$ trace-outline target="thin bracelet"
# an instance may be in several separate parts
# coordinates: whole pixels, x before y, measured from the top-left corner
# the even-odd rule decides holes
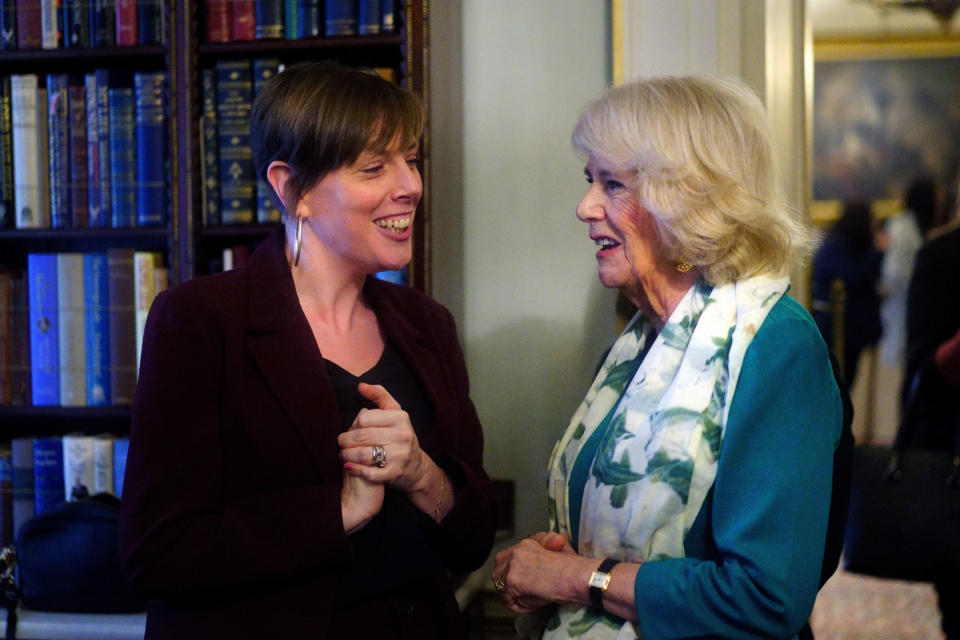
[[[440,483],[440,496],[436,505],[433,511],[435,517],[435,521],[439,523],[440,517],[440,511],[442,502],[444,487],[444,479],[443,481],[444,474],[441,468]]]

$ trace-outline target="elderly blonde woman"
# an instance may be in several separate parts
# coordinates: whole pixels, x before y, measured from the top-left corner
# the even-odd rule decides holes
[[[770,137],[763,108],[753,92],[735,82],[677,77],[643,80],[612,89],[585,110],[573,131],[573,144],[586,158],[587,192],[576,210],[596,245],[600,281],[607,287],[618,287],[639,309],[613,347],[549,460],[550,531],[535,535],[499,553],[492,577],[507,606],[515,612],[540,614],[543,638],[794,638],[808,620],[820,582],[830,505],[834,451],[842,432],[843,406],[826,347],[809,314],[787,294],[789,265],[809,248],[809,235],[784,206],[776,190]]]

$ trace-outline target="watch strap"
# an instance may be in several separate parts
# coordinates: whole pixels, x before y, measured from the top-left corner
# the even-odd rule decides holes
[[[603,611],[602,596],[607,586],[601,588],[590,583],[589,588],[589,593],[592,606],[598,610]],[[609,574],[612,568],[621,561],[608,557],[603,560],[591,576],[592,577],[597,574]]]

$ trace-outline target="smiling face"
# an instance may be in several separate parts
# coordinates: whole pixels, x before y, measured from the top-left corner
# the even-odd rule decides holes
[[[605,287],[620,289],[630,299],[635,301],[641,292],[644,276],[656,272],[660,267],[657,257],[657,237],[650,214],[642,207],[632,189],[628,185],[634,183],[635,173],[620,168],[592,153],[585,168],[586,179],[590,186],[577,207],[577,217],[589,225],[590,238],[600,247],[596,254],[600,279]]]
[[[416,161],[417,144],[405,146],[395,144],[380,153],[369,150],[362,152],[356,161],[328,173],[304,195],[298,207],[305,221],[322,246],[322,251],[347,270],[364,275],[379,271],[401,269],[412,258],[412,236],[414,215],[422,193],[422,183]]]

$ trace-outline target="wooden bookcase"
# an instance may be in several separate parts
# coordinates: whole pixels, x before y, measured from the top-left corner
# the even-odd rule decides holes
[[[202,221],[200,134],[201,93],[200,69],[212,67],[218,60],[275,57],[285,64],[306,60],[332,59],[349,64],[393,68],[398,81],[428,102],[427,71],[428,58],[426,0],[402,0],[395,34],[304,38],[295,40],[276,39],[221,43],[205,43],[204,4],[195,0],[167,0],[166,40],[164,45],[108,48],[0,51],[0,75],[34,73],[41,76],[55,72],[84,73],[100,68],[167,71],[169,75],[169,214],[166,226],[137,228],[13,229],[0,229],[0,267],[25,270],[28,252],[102,251],[119,246],[164,252],[171,286],[207,272],[209,259],[226,247],[238,244],[255,245],[276,225],[232,225],[205,227]],[[129,429],[129,406],[68,407],[0,406],[0,441],[23,435],[58,435],[73,431],[126,433]],[[429,208],[426,200],[428,176],[424,170],[424,195],[414,226],[414,257],[410,267],[410,285],[425,291],[429,289]],[[425,130],[422,156],[426,170],[429,135]]]

